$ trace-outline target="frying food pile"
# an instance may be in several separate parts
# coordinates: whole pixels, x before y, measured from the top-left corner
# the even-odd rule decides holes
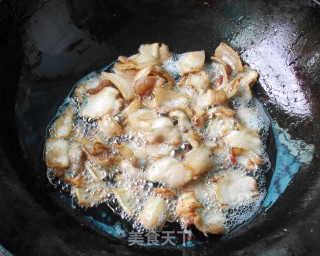
[[[255,70],[243,65],[237,53],[226,44],[221,43],[206,63],[205,51],[196,51],[173,55],[166,44],[153,43],[141,45],[137,54],[130,57],[120,56],[109,72],[102,71],[90,75],[78,82],[67,104],[63,105],[52,123],[47,136],[45,154],[48,171],[69,185],[71,193],[76,199],[79,206],[90,207],[105,203],[116,202],[115,212],[128,221],[138,230],[161,230],[166,222],[180,222],[182,229],[189,228],[193,225],[200,231],[206,234],[224,234],[237,225],[250,218],[257,210],[265,195],[265,173],[269,168],[265,142],[269,126],[262,116],[263,110],[253,96],[251,89],[258,79],[258,74]]]

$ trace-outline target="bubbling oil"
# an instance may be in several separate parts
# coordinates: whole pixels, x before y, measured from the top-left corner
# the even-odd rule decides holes
[[[237,112],[237,117],[240,123],[250,129],[259,131],[263,145],[262,156],[263,160],[263,164],[253,172],[248,172],[240,166],[231,163],[227,166],[216,166],[202,177],[200,181],[204,187],[205,193],[197,199],[205,208],[204,213],[218,211],[226,218],[225,226],[230,231],[253,217],[259,210],[266,195],[266,179],[265,175],[269,170],[271,166],[267,150],[267,141],[269,134],[270,120],[259,101],[254,98],[249,98],[241,94],[232,99],[232,106]],[[99,167],[99,176],[106,186],[99,184],[95,185],[100,187],[94,189],[90,188],[87,192],[92,193],[97,189],[103,190],[104,198],[100,203],[105,203],[119,216],[125,221],[129,222],[136,231],[143,232],[149,231],[143,227],[139,221],[139,216],[145,205],[148,197],[155,194],[154,189],[165,187],[163,184],[153,183],[145,179],[144,164],[140,162],[136,177],[130,177],[128,169],[124,169],[120,170],[117,166]],[[244,173],[255,178],[258,184],[259,196],[249,201],[239,201],[235,207],[227,209],[221,208],[218,202],[214,199],[213,190],[214,185],[211,177],[217,174],[226,172],[231,169],[238,170],[242,168]],[[68,98],[60,108],[54,120],[58,118],[69,105],[73,105],[76,117],[73,126],[73,137],[82,137],[98,135],[101,140],[112,149],[115,154],[119,152],[112,145],[116,143],[130,142],[135,148],[141,148],[146,146],[146,142],[142,140],[140,136],[136,134],[126,134],[122,136],[114,138],[107,137],[102,134],[92,134],[97,132],[97,121],[89,118],[81,117],[79,113],[82,105],[76,95],[71,92]],[[120,188],[120,187],[132,192],[131,197],[124,202],[135,210],[131,216],[123,210],[114,194],[109,191],[113,188]],[[171,58],[161,66],[175,79],[177,85],[180,80],[177,65],[186,54],[172,54]],[[177,217],[176,209],[178,198],[165,198],[167,215],[163,217],[169,222],[173,222],[177,221]],[[99,85],[99,73],[93,72],[79,81],[75,86],[73,90],[82,84],[86,84],[88,88],[92,89]],[[74,197],[75,194],[68,184],[55,177],[53,169],[48,168],[48,180],[59,187],[64,192],[71,192]],[[216,66],[212,64],[206,64],[204,70],[211,75],[212,80],[216,79],[220,74]],[[94,179],[88,170],[89,166],[85,167],[84,172],[84,178],[90,184]],[[182,88],[176,85],[175,89],[192,96],[193,88]],[[199,132],[205,135],[205,127]],[[181,189],[176,189],[177,194],[181,193]],[[115,117],[121,120],[122,116],[120,115]],[[51,128],[48,131],[48,135],[52,133]],[[187,228],[181,224],[181,229]]]

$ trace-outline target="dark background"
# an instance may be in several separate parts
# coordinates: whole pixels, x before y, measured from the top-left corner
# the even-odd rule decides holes
[[[57,0],[47,1],[25,1],[3,0],[0,4],[0,108],[2,110],[0,124],[0,243],[11,252],[17,255],[212,255],[318,255],[320,232],[319,159],[320,113],[320,7],[316,1],[278,1],[272,0],[206,1],[184,0],[162,1],[158,0],[100,1],[96,0],[70,1]],[[205,245],[181,250],[152,249],[130,247],[126,244],[99,234],[88,225],[80,221],[77,215],[53,199],[54,189],[47,181],[42,157],[45,129],[75,82],[90,71],[99,69],[116,59],[118,55],[132,55],[141,43],[150,43],[157,41],[167,43],[173,52],[181,52],[204,49],[209,56],[221,41],[227,42],[241,54],[241,58],[260,73],[260,85],[254,90],[258,98],[281,127],[286,127],[293,137],[315,145],[315,153],[311,166],[303,166],[286,191],[266,215],[260,215],[253,221],[224,240],[213,238]]]

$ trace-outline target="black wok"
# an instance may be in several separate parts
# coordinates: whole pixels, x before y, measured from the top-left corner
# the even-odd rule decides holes
[[[162,1],[154,0],[103,1],[75,0],[29,1],[2,0],[0,4],[1,121],[0,126],[0,244],[9,251],[17,255],[316,255],[320,248],[320,175],[320,99],[320,5],[318,1],[276,0],[201,1],[185,0]],[[290,173],[288,183],[284,188],[277,184],[280,196],[266,212],[261,212],[252,220],[223,239],[210,237],[201,245],[189,248],[155,248],[128,246],[128,243],[107,235],[80,218],[84,212],[72,208],[66,202],[57,200],[55,190],[46,178],[46,169],[42,157],[46,127],[55,114],[76,81],[91,71],[100,69],[120,56],[133,54],[140,44],[157,41],[167,43],[174,52],[181,52],[204,49],[209,55],[221,41],[228,43],[240,53],[242,59],[262,74],[254,91],[274,121],[290,135],[292,140],[301,140],[310,145],[314,145],[314,152],[310,164],[282,161],[277,149],[270,150],[274,172],[278,161],[284,162],[284,169],[294,166],[296,174]],[[277,142],[277,136],[269,141],[271,146]]]

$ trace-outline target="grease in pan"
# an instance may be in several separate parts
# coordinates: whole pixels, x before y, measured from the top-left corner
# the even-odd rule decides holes
[[[72,194],[80,206],[91,207],[116,199],[121,210],[116,212],[125,219],[131,221],[137,230],[161,230],[166,222],[179,222],[182,228],[189,228],[193,225],[203,233],[216,234],[224,234],[239,224],[253,216],[258,209],[266,193],[264,173],[269,169],[269,161],[266,152],[266,140],[269,127],[267,122],[263,118],[261,107],[253,96],[251,88],[258,79],[258,73],[242,63],[237,53],[227,45],[221,42],[207,63],[204,51],[195,51],[177,55],[170,52],[167,45],[155,43],[140,46],[138,54],[128,57],[120,56],[110,72],[99,72],[96,76],[80,81],[76,87],[69,103],[52,124],[46,143],[46,161],[49,171],[70,185]]]

